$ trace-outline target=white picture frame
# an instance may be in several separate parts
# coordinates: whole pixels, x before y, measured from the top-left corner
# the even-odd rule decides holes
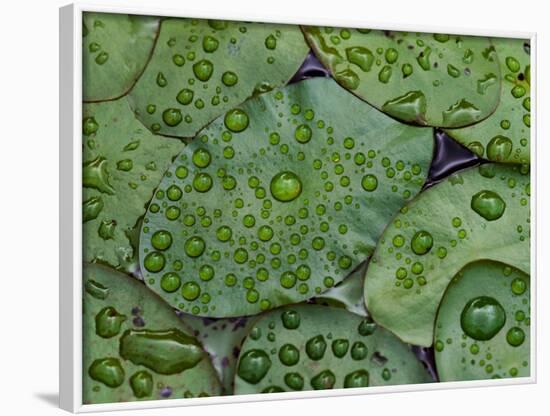
[[[536,118],[536,33],[486,30],[464,30],[457,28],[426,27],[417,25],[397,25],[391,22],[363,21],[359,26],[357,21],[342,21],[328,18],[321,20],[295,17],[277,18],[252,13],[245,15],[230,14],[200,13],[183,7],[179,10],[166,10],[154,7],[135,7],[129,3],[108,6],[79,2],[59,8],[60,27],[60,146],[59,150],[60,164],[60,327],[60,407],[70,412],[79,413],[233,403],[255,401],[279,400],[433,390],[535,383],[537,379],[536,348],[536,316],[532,315],[531,334],[531,376],[522,378],[479,381],[466,381],[339,390],[321,391],[310,391],[261,395],[224,396],[201,398],[162,400],[86,405],[82,404],[82,212],[82,154],[80,145],[82,112],[82,13],[88,12],[121,13],[178,17],[212,18],[279,23],[366,27],[376,29],[399,30],[411,30],[423,32],[445,32],[458,34],[500,37],[528,38],[531,42],[532,78],[532,118]],[[531,259],[531,309],[536,312],[537,261],[536,256],[537,227],[536,191],[531,196],[532,240]],[[532,183],[536,184],[537,159],[536,154],[536,123],[532,122],[531,137]]]

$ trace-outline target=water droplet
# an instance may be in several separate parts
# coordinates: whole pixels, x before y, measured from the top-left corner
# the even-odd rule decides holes
[[[154,233],[151,239],[151,244],[155,249],[160,250],[167,250],[171,246],[172,242],[172,237],[171,233],[165,230],[159,230]]]
[[[115,191],[109,182],[109,175],[106,168],[107,162],[105,158],[97,156],[94,160],[83,163],[83,170],[82,174],[83,186],[93,188],[103,193],[114,195]]]
[[[336,382],[336,378],[333,372],[329,370],[324,370],[312,378],[310,383],[313,389],[317,390],[328,389],[332,389]]]
[[[497,135],[491,139],[487,147],[487,155],[489,160],[494,161],[501,162],[506,160],[511,154],[513,149],[513,145],[512,141],[507,136]]]
[[[306,124],[302,124],[296,128],[294,136],[297,142],[304,144],[308,142],[309,142],[312,136],[312,132],[311,128],[307,125]]]
[[[105,307],[97,314],[95,318],[96,330],[96,334],[103,338],[110,338],[119,334],[122,324],[126,320],[126,316],[117,312],[115,308],[111,307]]]
[[[163,254],[158,252],[151,252],[145,257],[144,261],[144,265],[146,269],[150,272],[155,273],[160,271],[164,268],[165,264],[165,258]]]
[[[230,71],[225,71],[222,76],[222,80],[223,84],[230,87],[236,85],[238,82],[238,77],[234,72]]]
[[[268,49],[272,50],[276,49],[277,41],[275,37],[276,36],[270,35],[265,39],[265,47]]]
[[[506,320],[506,315],[504,309],[496,299],[485,296],[480,296],[469,301],[465,306],[461,314],[461,326],[463,330],[467,335],[476,340],[485,341],[494,337],[501,329],[504,325]]]
[[[416,59],[421,68],[425,71],[429,70],[431,66],[430,64],[430,60],[431,48],[427,47],[418,55],[417,59]]]
[[[433,245],[433,238],[431,234],[427,231],[423,230],[416,232],[411,241],[411,247],[414,253],[418,255],[423,255],[429,252]]]
[[[363,342],[359,341],[357,341],[352,345],[351,352],[351,356],[353,360],[362,360],[366,358],[368,353],[368,351],[367,347]]]
[[[327,345],[323,335],[319,335],[315,336],[308,340],[306,344],[306,352],[309,358],[315,361],[321,360],[324,356]]]
[[[378,75],[378,80],[383,83],[385,84],[388,83],[392,75],[392,70],[391,66],[387,65],[380,70],[380,71]]]
[[[505,58],[506,67],[507,66],[509,70],[515,73],[519,71],[521,67],[519,62],[513,57],[509,56]]]
[[[201,237],[197,236],[190,237],[192,238],[187,239],[184,246],[185,252],[188,256],[194,258],[198,257],[202,255],[206,247],[206,245],[204,241]]]
[[[300,358],[300,354],[298,349],[294,345],[290,344],[285,344],[280,348],[278,356],[282,364],[286,366],[292,366],[298,363]]]
[[[124,382],[125,374],[120,362],[117,358],[107,357],[109,358],[96,359],[91,365],[88,371],[89,376],[93,379],[106,385],[109,387],[114,388],[119,387]]]
[[[242,355],[239,361],[237,373],[244,380],[252,384],[257,384],[263,379],[269,370],[272,364],[270,359],[266,353],[262,350],[254,349],[248,351]]]
[[[147,371],[144,370],[137,372],[130,377],[130,383],[134,396],[138,398],[150,397],[152,393],[153,389],[153,380],[152,375]]]
[[[517,347],[524,343],[525,337],[525,333],[521,328],[517,327],[513,327],[508,330],[506,337],[508,344],[514,347]]]
[[[160,331],[144,330],[137,330],[133,329],[125,331],[120,340],[120,356],[126,360],[130,360],[135,365],[142,365],[160,374],[169,375],[180,373],[197,365],[204,358],[204,353],[195,339],[187,335],[176,329]]]
[[[499,219],[503,214],[507,205],[502,198],[495,192],[487,190],[483,190],[472,196],[471,203],[471,208],[478,214],[488,221],[493,221]]]
[[[357,89],[360,83],[360,80],[357,74],[352,70],[347,68],[334,74],[336,80],[348,90],[353,90]]]
[[[201,81],[205,82],[209,80],[213,74],[214,68],[213,64],[209,60],[203,59],[193,64],[193,70],[195,77]]]
[[[523,279],[519,278],[516,278],[512,281],[511,286],[512,292],[517,295],[521,295],[525,292],[527,288],[527,284],[526,283]]]
[[[471,124],[479,119],[481,115],[481,111],[473,104],[464,99],[461,99],[451,106],[446,110],[442,112],[443,123],[450,126]]]
[[[83,134],[87,136],[89,136],[95,133],[96,133],[99,128],[99,124],[96,121],[94,117],[87,117],[83,119]]]
[[[213,184],[212,178],[209,174],[204,172],[200,172],[194,177],[193,182],[193,186],[196,191],[202,193],[206,192],[210,190]]]
[[[211,36],[208,35],[203,38],[202,47],[203,45],[203,50],[207,53],[212,53],[217,50],[219,45],[219,41],[215,38]]]
[[[181,293],[184,299],[189,300],[187,301],[192,301],[198,298],[201,292],[200,286],[195,282],[191,281],[188,281],[182,286]]]
[[[163,290],[168,293],[172,293],[178,290],[181,285],[181,280],[178,274],[174,272],[168,272],[163,275],[161,279],[160,285]]]
[[[304,385],[304,378],[298,373],[287,373],[284,377],[285,384],[289,387],[294,390],[302,390]]]
[[[95,61],[98,65],[102,65],[106,63],[109,58],[109,54],[107,52],[103,51],[96,56]]]
[[[296,329],[299,327],[300,323],[300,316],[298,312],[293,310],[287,310],[281,314],[282,323],[285,328],[291,330]]]
[[[346,49],[346,56],[348,61],[353,64],[357,65],[362,71],[367,72],[371,70],[374,61],[374,57],[372,53],[368,48],[360,47],[351,47]]]
[[[388,101],[383,105],[382,110],[388,114],[405,121],[412,122],[423,125],[426,124],[426,99],[424,94],[420,91],[411,91],[401,96]]]
[[[224,120],[225,125],[230,131],[235,132],[241,132],[247,128],[249,124],[249,119],[247,114],[243,110],[239,109],[232,109],[226,113]]]
[[[104,206],[103,201],[101,197],[91,197],[91,198],[83,202],[83,212],[82,214],[84,223],[97,218],[99,214],[102,210]]]
[[[211,156],[207,149],[199,148],[193,152],[192,160],[196,167],[203,168],[208,167],[211,161]]]
[[[181,90],[180,90],[177,96],[176,95],[176,99],[180,104],[184,105],[187,105],[192,102],[194,96],[194,92],[191,90],[186,88]]]
[[[367,370],[361,369],[348,374],[345,378],[344,383],[344,388],[349,388],[368,387],[369,383],[369,374]]]
[[[232,235],[232,231],[230,227],[226,226],[222,226],[218,228],[216,233],[218,240],[224,242],[228,241],[231,237]]]
[[[97,299],[105,300],[108,296],[109,292],[109,289],[100,283],[92,280],[87,280],[85,284],[85,289],[88,294]]]
[[[276,200],[283,202],[287,202],[291,201],[295,199],[301,194],[302,188],[302,184],[299,177],[292,172],[287,171],[283,171],[274,176],[271,181],[270,187],[271,193]]]
[[[165,124],[171,127],[174,127],[180,124],[182,120],[182,115],[180,110],[175,108],[168,108],[163,112],[162,117]]]
[[[366,174],[362,179],[361,186],[362,184],[363,189],[369,192],[375,191],[378,185],[377,177],[376,176],[371,174]]]

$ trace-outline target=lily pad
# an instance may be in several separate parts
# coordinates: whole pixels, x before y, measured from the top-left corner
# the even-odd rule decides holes
[[[299,28],[295,26],[191,19],[167,19],[162,22],[158,41],[148,67],[130,94],[133,107],[139,120],[153,132],[168,136],[192,137],[209,122],[254,94],[265,92],[285,84],[295,73],[306,57],[309,49]]]
[[[223,394],[229,395],[233,393],[234,387],[234,381],[237,361],[242,343],[254,324],[257,317],[253,317],[223,318],[217,319],[197,317],[193,315],[181,313],[180,316],[187,325],[192,328],[195,335],[202,344],[210,356],[213,364],[222,383],[223,390]]]
[[[84,268],[83,287],[83,403],[89,404],[219,395],[221,388],[214,369],[207,354],[170,307],[150,291],[138,280],[104,266],[87,264]]]
[[[518,270],[501,263],[483,261],[468,265],[452,280],[441,303],[436,323],[435,336],[436,364],[441,381],[455,381],[530,376],[530,287],[529,276]]]
[[[84,261],[104,263],[116,268],[134,273],[137,269],[137,237],[140,218],[145,214],[147,202],[151,199],[154,190],[174,157],[186,146],[179,140],[154,136],[135,119],[125,97],[114,101],[101,103],[87,104],[83,106],[83,227]]]
[[[345,91],[330,78],[314,78],[253,98],[214,121],[180,154],[165,175],[148,209],[140,239],[140,263],[147,284],[173,306],[185,312],[212,317],[245,316],[286,304],[306,300],[336,285],[372,253],[385,224],[410,199],[419,192],[426,178],[433,147],[432,129],[409,126],[395,121]]]
[[[434,325],[439,304],[450,281],[466,264],[478,260],[486,259],[504,262],[526,273],[530,271],[530,210],[529,206],[530,184],[529,170],[524,167],[509,165],[486,164],[453,175],[422,193],[418,198],[402,209],[384,232],[369,265],[365,280],[365,296],[367,307],[374,320],[408,343],[425,346],[432,345]]]
[[[478,155],[492,161],[508,163],[530,163],[530,46],[529,41],[517,39],[504,39],[494,38],[492,42],[496,51],[502,76],[502,82],[500,102],[495,112],[488,118],[477,124],[461,129],[448,129],[447,133],[461,143],[467,146]]]
[[[340,309],[316,305],[293,305],[266,314],[256,324],[245,341],[239,359],[234,394],[265,393],[292,391],[366,387],[371,386],[425,383],[433,381],[407,345],[403,343],[392,334],[369,320]]]
[[[385,31],[375,30],[304,27],[305,36],[316,54],[341,85],[387,114],[409,123],[445,127],[462,127],[478,122],[489,116],[497,107],[501,84],[499,66],[493,48],[488,38],[452,35]]]
[[[111,100],[123,96],[129,91],[145,68],[155,43],[159,27],[159,18],[155,17],[120,14],[94,13],[85,12],[83,16],[83,42],[82,49],[83,71],[83,99],[88,102],[93,101]]]

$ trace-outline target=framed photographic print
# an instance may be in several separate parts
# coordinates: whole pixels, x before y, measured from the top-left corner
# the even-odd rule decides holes
[[[535,34],[460,33],[368,24],[351,26],[289,21],[266,22],[145,9],[75,5],[61,8],[61,54],[61,407],[77,412],[400,391],[534,382],[534,333],[532,301],[535,289],[531,197],[535,146],[530,116],[535,77]]]

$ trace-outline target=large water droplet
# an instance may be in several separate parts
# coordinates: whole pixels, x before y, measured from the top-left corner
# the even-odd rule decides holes
[[[333,372],[329,370],[325,370],[314,376],[311,380],[311,386],[316,390],[328,389],[332,389],[336,382],[336,378]]]
[[[483,190],[472,196],[471,203],[471,208],[477,213],[488,221],[493,221],[499,219],[503,214],[507,205],[497,192],[487,190]]]
[[[423,255],[429,252],[433,245],[433,237],[428,231],[422,230],[417,232],[416,232],[411,241],[411,247],[414,253],[419,255]]]
[[[242,379],[252,384],[256,384],[262,380],[270,369],[272,363],[269,357],[263,350],[254,349],[248,351],[240,357],[237,373]]]
[[[126,316],[117,312],[115,308],[111,307],[105,307],[96,315],[95,320],[96,330],[96,334],[103,338],[110,338],[119,334],[122,325],[126,319]]]
[[[361,369],[348,374],[345,378],[344,383],[344,387],[347,388],[368,387],[369,383],[369,374],[367,370]]]
[[[146,269],[150,272],[155,273],[160,271],[164,268],[165,264],[165,258],[163,254],[158,252],[151,252],[145,257],[144,261],[144,265]]]
[[[383,105],[382,110],[388,114],[395,117],[408,122],[412,122],[423,125],[426,124],[426,120],[425,116],[426,112],[426,99],[424,94],[420,91],[411,91],[401,96],[388,101]]]
[[[288,310],[284,312],[283,312],[281,316],[282,322],[284,327],[287,329],[293,330],[298,328],[300,324],[300,316],[298,312],[293,310]]]
[[[506,315],[504,309],[497,300],[491,297],[484,296],[480,296],[469,301],[465,306],[461,314],[461,326],[464,332],[473,339],[484,341],[491,339],[499,332],[506,322]]]
[[[284,378],[285,384],[289,387],[294,390],[302,390],[304,385],[304,378],[298,373],[287,373]]]
[[[491,139],[487,146],[487,155],[488,159],[492,161],[501,162],[505,160],[509,157],[512,152],[513,148],[513,144],[510,138],[501,135],[497,135]]]
[[[126,330],[120,340],[120,356],[126,360],[130,360],[134,365],[142,365],[160,374],[170,375],[179,373],[183,371],[195,367],[205,355],[195,340],[189,336],[176,329],[162,331],[142,330]]]
[[[214,68],[213,64],[209,60],[203,59],[193,64],[193,71],[197,79],[204,82],[208,81],[211,78]]]
[[[91,365],[88,371],[89,376],[93,379],[106,385],[109,387],[114,388],[119,387],[124,382],[125,374],[120,362],[117,358],[110,357],[96,360]]]
[[[508,330],[506,337],[508,344],[514,347],[518,347],[518,346],[522,345],[525,339],[525,333],[521,328],[517,327],[513,327]]]
[[[206,247],[206,245],[204,241],[201,237],[197,236],[193,236],[186,241],[184,246],[185,252],[188,256],[193,258],[198,257],[202,255]]]
[[[294,200],[301,194],[302,188],[302,184],[299,177],[295,173],[287,171],[283,171],[274,176],[271,181],[270,187],[271,193],[276,200],[283,202],[288,202]]]
[[[374,57],[371,51],[367,48],[356,46],[358,47],[350,47],[346,49],[346,56],[348,61],[353,64],[357,65],[362,71],[366,72],[370,71],[374,61]]]
[[[285,344],[280,348],[279,353],[279,358],[282,364],[286,366],[292,366],[298,363],[300,358],[300,354],[298,349],[294,345],[290,344]]]
[[[224,124],[230,131],[235,132],[241,132],[247,128],[249,124],[249,118],[247,114],[243,110],[239,109],[232,109],[226,113],[224,120]]]
[[[130,377],[130,383],[133,393],[136,398],[142,398],[151,396],[153,389],[153,379],[151,374],[147,370],[143,370],[137,372]]]
[[[323,335],[319,335],[315,336],[308,340],[306,344],[306,352],[309,358],[315,361],[321,360],[324,356],[327,345]]]

